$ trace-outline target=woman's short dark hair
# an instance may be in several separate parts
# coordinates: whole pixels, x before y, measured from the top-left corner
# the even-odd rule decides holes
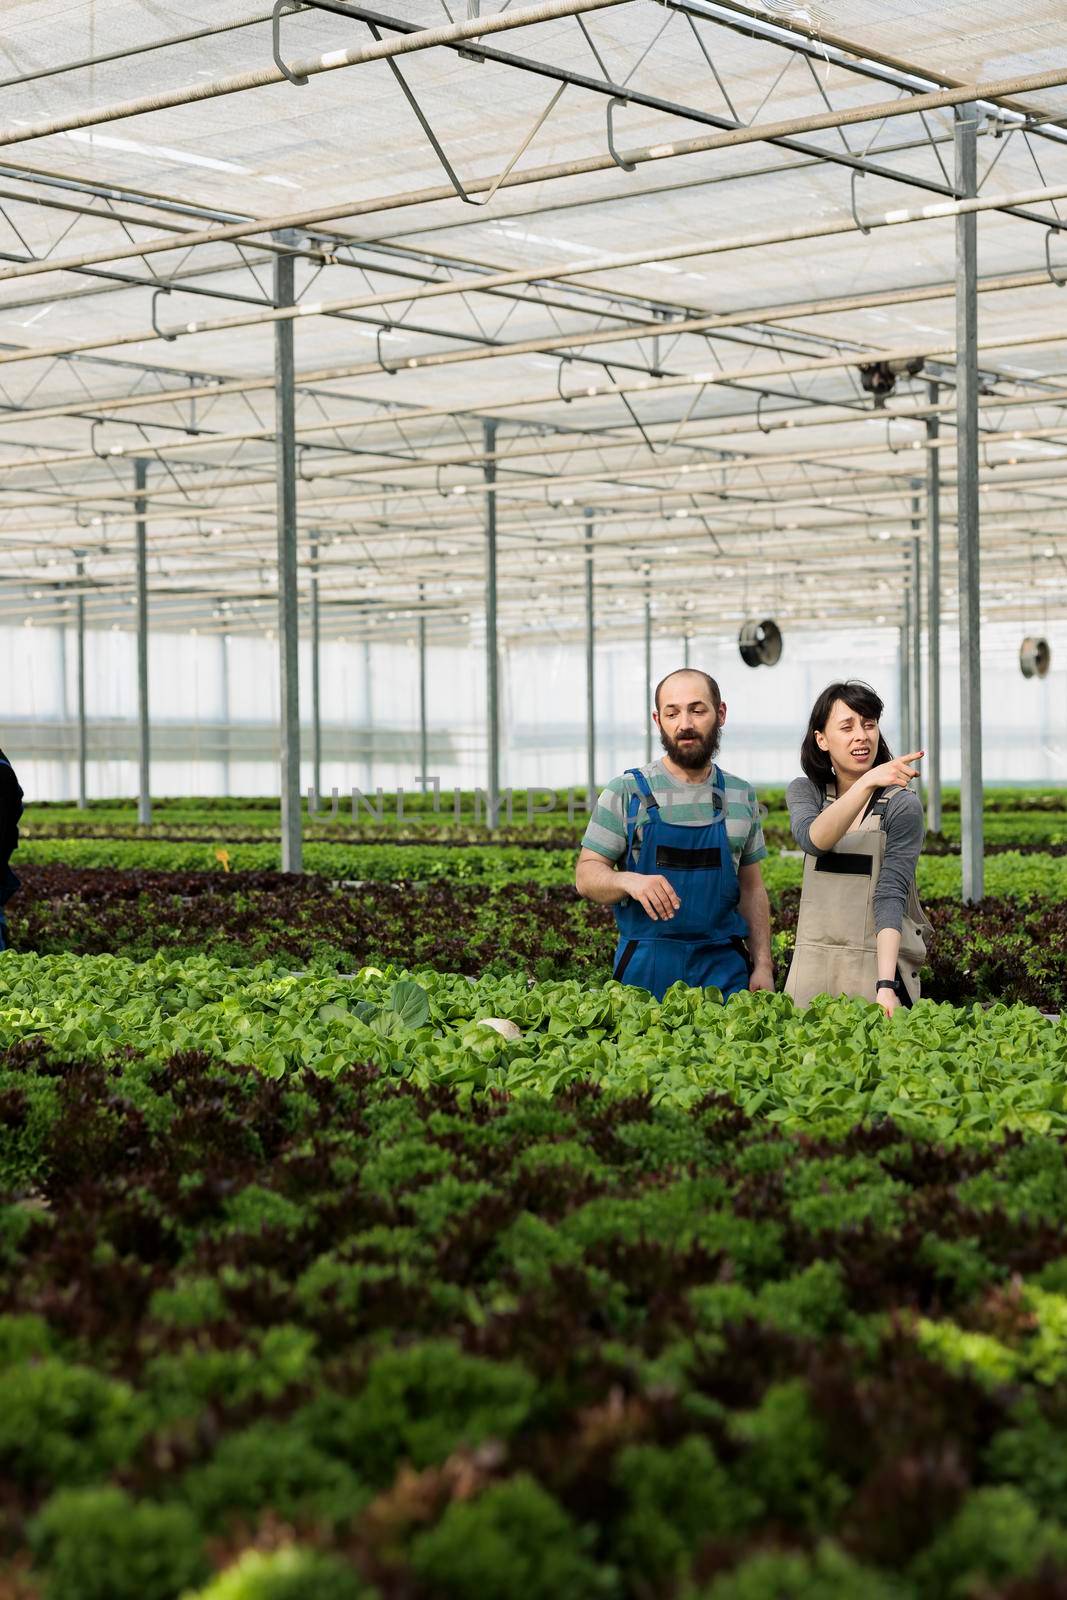
[[[816,732],[824,732],[835,704],[841,700],[853,711],[862,717],[880,722],[884,709],[883,701],[871,686],[860,680],[848,680],[830,683],[815,700],[800,751],[801,766],[806,776],[820,788],[824,788],[834,780],[834,773],[828,752],[821,749],[816,740]],[[874,765],[880,765],[891,760],[892,755],[884,737],[879,730],[879,740]]]

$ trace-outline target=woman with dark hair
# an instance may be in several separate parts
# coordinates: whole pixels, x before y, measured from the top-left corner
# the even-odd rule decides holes
[[[919,975],[925,958],[929,925],[918,900],[915,872],[924,837],[923,804],[909,787],[923,750],[894,759],[879,728],[884,704],[870,685],[852,680],[830,684],[815,701],[801,749],[802,776],[790,783],[787,794],[792,833],[806,856],[795,951],[785,990],[802,1007],[819,993],[844,994],[877,1002],[890,1017],[900,1005],[910,1007],[920,995]]]

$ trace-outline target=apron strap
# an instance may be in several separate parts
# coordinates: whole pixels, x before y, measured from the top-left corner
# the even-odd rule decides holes
[[[868,817],[877,817],[884,832],[886,813],[890,791],[887,787],[874,792],[863,813],[861,821],[866,821]]]
[[[860,828],[872,816],[877,817],[884,832],[886,811],[891,791],[888,787],[873,792],[858,821]],[[827,786],[820,786],[820,810],[825,809],[829,802]]]

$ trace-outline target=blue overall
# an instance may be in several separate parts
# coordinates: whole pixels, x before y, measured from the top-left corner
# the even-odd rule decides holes
[[[624,870],[666,877],[682,904],[670,920],[653,920],[638,901],[629,899],[614,907],[619,936],[612,975],[619,981],[647,989],[659,1000],[678,979],[693,987],[716,987],[725,998],[747,987],[751,964],[743,941],[748,935],[747,923],[738,910],[740,891],[726,826],[725,785],[717,768],[715,780],[720,802],[717,820],[704,826],[665,823],[647,780],[639,769],[628,769],[638,787],[629,804]],[[633,845],[643,797],[647,808],[639,855],[635,858]]]

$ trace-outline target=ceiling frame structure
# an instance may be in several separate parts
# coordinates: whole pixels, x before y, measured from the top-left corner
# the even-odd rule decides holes
[[[1036,3],[1026,52],[990,5],[974,43],[947,5],[914,7],[919,45],[905,57],[867,0],[847,0],[833,16],[719,0],[548,0],[456,15],[445,0],[416,0],[397,15],[338,0],[295,1],[200,26],[183,10],[90,0],[74,10],[69,60],[54,66],[43,4],[7,37],[0,136],[0,621],[79,629],[82,790],[84,794],[84,630],[138,626],[140,663],[151,628],[277,635],[283,664],[283,862],[300,869],[296,642],[302,627],[319,640],[373,638],[425,645],[487,639],[490,708],[498,641],[583,640],[591,697],[595,629],[647,641],[650,627],[679,640],[769,614],[788,630],[892,622],[908,638],[911,732],[920,732],[919,640],[936,661],[941,625],[958,626],[964,663],[964,895],[981,893],[980,626],[985,617],[1030,626],[1067,611],[1067,296],[1067,64],[1054,11]],[[139,672],[142,806],[148,806],[148,667]],[[863,381],[892,362],[897,386],[878,406]],[[940,717],[934,682],[925,687],[928,726]],[[287,190],[286,205],[264,206],[266,184]],[[940,822],[935,770],[929,820]]]

